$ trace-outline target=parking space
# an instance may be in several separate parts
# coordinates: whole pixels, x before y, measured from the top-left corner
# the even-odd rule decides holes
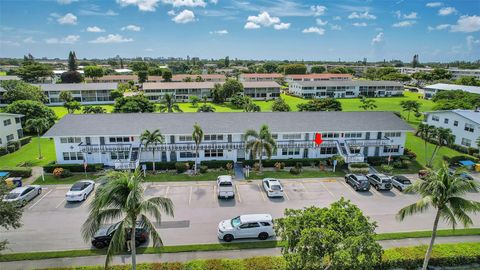
[[[261,204],[266,202],[266,197],[260,183],[261,182],[253,182],[249,183],[238,183],[234,186],[236,186],[236,191],[237,195],[236,198],[239,203],[250,204]]]

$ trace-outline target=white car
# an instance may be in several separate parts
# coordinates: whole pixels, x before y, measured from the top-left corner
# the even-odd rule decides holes
[[[10,191],[3,199],[4,202],[8,202],[15,203],[17,206],[22,207],[26,205],[29,201],[33,199],[37,196],[41,194],[42,190],[40,186],[38,185],[26,185],[28,186],[18,187]]]
[[[277,179],[271,178],[266,178],[262,181],[264,189],[266,192],[268,197],[283,197],[284,194],[282,185],[281,184]]]
[[[275,235],[272,216],[268,214],[250,214],[234,217],[236,218],[221,221],[218,226],[218,231],[217,235],[219,239],[229,242],[233,241],[234,239],[247,238],[257,238],[261,240],[265,240],[272,236],[276,236]]]
[[[218,198],[223,198],[227,199],[230,198],[234,198],[235,194],[234,189],[232,178],[230,175],[222,175],[217,177],[217,194]]]
[[[403,191],[412,184],[410,180],[406,177],[402,175],[396,175],[391,177],[393,186],[399,190],[399,191]]]
[[[94,181],[90,180],[82,180],[75,183],[66,194],[66,201],[71,202],[79,201],[83,201],[87,199],[88,195],[91,194],[94,189],[95,183]]]

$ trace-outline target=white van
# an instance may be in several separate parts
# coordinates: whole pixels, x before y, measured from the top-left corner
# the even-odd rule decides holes
[[[232,178],[230,175],[222,175],[217,177],[217,194],[218,198],[223,198],[227,199],[230,198],[234,198],[235,194],[234,189]]]
[[[219,223],[218,228],[218,238],[227,242],[230,242],[235,239],[246,238],[257,238],[261,240],[265,240],[270,237],[275,235],[273,224],[273,220],[270,214],[249,214],[247,215],[242,215],[228,220],[224,220]]]

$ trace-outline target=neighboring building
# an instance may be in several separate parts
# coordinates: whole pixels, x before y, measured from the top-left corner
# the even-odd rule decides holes
[[[7,75],[3,76],[0,76],[0,81],[13,80],[20,80],[20,78],[18,76],[14,75]]]
[[[16,114],[4,113],[0,113],[0,147],[3,147],[7,146],[8,142],[15,141],[23,137],[23,131],[21,121],[22,116],[24,115]]]
[[[264,124],[268,125],[276,141],[277,147],[271,158],[276,159],[305,158],[327,158],[336,155],[342,155],[347,163],[364,162],[366,157],[379,156],[397,156],[403,154],[407,132],[414,130],[393,112],[373,112],[277,112],[255,113],[136,113],[94,114],[68,114],[57,122],[43,137],[54,139],[57,162],[81,164],[85,158],[88,164],[101,163],[107,166],[113,166],[117,169],[133,169],[142,161],[155,161],[159,162],[176,161],[187,161],[195,159],[195,144],[191,137],[193,125],[198,123],[204,132],[204,138],[199,147],[199,161],[208,160],[231,160],[235,162],[249,159],[250,154],[246,152],[243,135],[247,129],[257,130]],[[146,130],[160,129],[165,138],[165,144],[150,145],[146,148],[141,143],[139,137]],[[313,141],[316,133],[321,133],[324,141],[320,146]],[[154,147],[156,156],[151,156]]]
[[[174,96],[177,101],[188,101],[190,96],[197,96],[200,98],[206,97],[211,99],[211,92],[217,82],[164,82],[160,83],[143,83],[143,89],[145,96],[151,100],[161,100],[166,93],[170,94]],[[255,99],[272,99],[280,96],[280,85],[272,81],[267,81],[265,82],[244,82],[243,84],[245,92],[245,95],[249,96]]]
[[[59,98],[60,93],[63,91],[71,91],[73,98],[83,104],[104,104],[113,103],[114,101],[110,96],[111,91],[116,90],[119,84],[115,83],[74,83],[72,84],[39,84],[38,86],[43,90],[47,97],[49,105],[61,105],[64,103]]]
[[[94,80],[91,78],[85,78],[85,82],[90,83],[94,82],[99,83],[127,83],[131,81],[132,81],[137,84],[138,82],[138,76],[136,75],[105,75]],[[161,82],[163,77],[159,76],[148,76],[146,82]]]
[[[438,111],[426,112],[424,123],[438,127],[449,128],[455,137],[455,144],[467,147],[479,148],[476,142],[480,137],[480,110],[451,110],[449,111]]]
[[[289,83],[289,92],[297,96],[305,98],[324,98],[328,97],[339,98],[349,98],[361,96],[374,97],[397,96],[402,94],[404,89],[402,84],[397,82],[389,81],[354,80],[322,80],[320,81],[298,81]]]
[[[343,81],[347,81],[352,80],[353,76],[350,74],[336,74],[324,73],[320,73],[318,74],[297,74],[285,75],[285,81],[288,83],[302,81],[321,81],[328,80]]]
[[[189,77],[192,81],[196,81],[197,77],[199,77],[205,82],[223,82],[226,80],[226,76],[221,74],[175,74],[174,76],[173,74],[171,81],[174,82],[184,82]]]
[[[423,87],[424,93],[424,97],[426,98],[430,98],[434,96],[437,93],[441,91],[445,91],[460,90],[471,93],[480,94],[480,87],[475,86],[471,86],[459,85],[451,84],[437,83],[439,84],[430,85]]]
[[[274,81],[282,79],[284,75],[279,73],[243,73],[239,75],[239,81],[243,82],[256,81]]]
[[[468,69],[448,68],[450,69],[446,69],[452,74],[452,80],[454,80],[458,79],[462,77],[469,76],[475,77],[478,80],[480,80],[480,69]],[[410,75],[421,71],[422,72],[431,72],[435,69],[431,68],[422,68],[416,67],[418,68],[408,67],[398,67],[400,68],[395,68],[401,73]]]
[[[130,69],[122,68],[120,69],[114,69],[114,72],[120,74],[133,74],[133,71]]]

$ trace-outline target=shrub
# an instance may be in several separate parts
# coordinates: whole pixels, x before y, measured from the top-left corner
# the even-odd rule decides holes
[[[57,178],[65,178],[71,176],[72,174],[70,170],[62,168],[55,168],[53,172],[53,176]]]
[[[285,163],[281,162],[276,162],[274,166],[276,171],[279,171],[284,169],[285,165]]]
[[[382,172],[389,174],[393,171],[394,168],[392,166],[388,165],[381,165],[381,168],[380,168]]]
[[[373,166],[379,166],[383,164],[387,163],[387,157],[379,157],[375,156],[377,157],[367,157],[367,162]]]
[[[290,173],[294,175],[297,175],[301,173],[301,168],[292,167],[290,170]]]
[[[31,141],[32,137],[30,136],[25,136],[27,137],[23,137],[19,139],[19,141],[22,147],[23,146],[27,144]]]
[[[13,177],[24,177],[22,178],[30,177],[32,174],[32,169],[27,167],[0,167],[0,171],[6,172],[10,173],[10,176]]]
[[[15,145],[13,144],[9,144],[11,145],[7,145],[7,149],[8,153],[12,153],[16,151],[17,149]]]
[[[303,167],[301,162],[296,162],[295,166],[293,166],[297,169],[301,170],[302,168]]]
[[[352,168],[368,168],[369,166],[369,164],[367,163],[353,163],[349,164],[349,167]]]
[[[0,156],[2,156],[8,154],[8,151],[6,147],[0,147]]]
[[[43,168],[46,173],[53,173],[54,169],[56,168],[60,168],[67,169],[71,172],[83,172],[85,171],[84,166],[83,164],[57,164],[53,163],[51,164],[45,165]],[[103,169],[103,164],[99,163],[91,163],[93,164],[88,164],[86,171],[89,172],[95,172],[99,171]]]
[[[174,170],[176,169],[175,164],[177,163],[173,161],[171,162],[155,162],[155,166],[156,170]],[[146,165],[147,169],[148,170],[152,170],[153,168],[152,162],[142,162],[141,165]],[[190,164],[189,165],[190,167],[194,167],[194,161],[185,161]]]
[[[225,167],[227,171],[229,171],[230,172],[233,168],[233,163],[229,162],[230,163],[227,163]]]
[[[206,166],[200,166],[200,173],[207,173],[208,171],[208,167]]]
[[[412,160],[416,159],[417,156],[416,153],[415,153],[411,150],[407,148],[405,148],[404,153],[404,155],[408,157]]]
[[[179,173],[183,173],[190,169],[190,164],[187,162],[178,162],[176,163],[175,164],[175,168],[178,174]]]
[[[449,157],[445,156],[443,158],[444,160],[451,164],[455,164],[459,162],[459,161],[468,160],[472,161],[473,162],[478,162],[478,158],[462,155],[460,155],[458,156]]]
[[[280,162],[284,164],[284,166],[289,167],[294,167],[297,162],[301,162],[303,167],[304,166],[311,166],[313,162],[314,166],[318,165],[320,161],[326,161],[329,159],[322,159],[316,158],[318,159],[312,159],[307,158],[303,159],[276,159],[262,160],[262,166],[264,167],[268,167],[272,168],[275,167],[275,163]],[[257,161],[255,160],[246,160],[242,162],[245,165],[253,166]]]
[[[253,164],[253,170],[258,172],[260,169],[260,164],[257,162]]]
[[[232,163],[233,165],[234,162],[230,160],[212,160],[210,161],[202,161],[201,160],[200,165],[206,166],[210,169],[216,169],[223,168],[227,168],[227,164],[230,163]]]

